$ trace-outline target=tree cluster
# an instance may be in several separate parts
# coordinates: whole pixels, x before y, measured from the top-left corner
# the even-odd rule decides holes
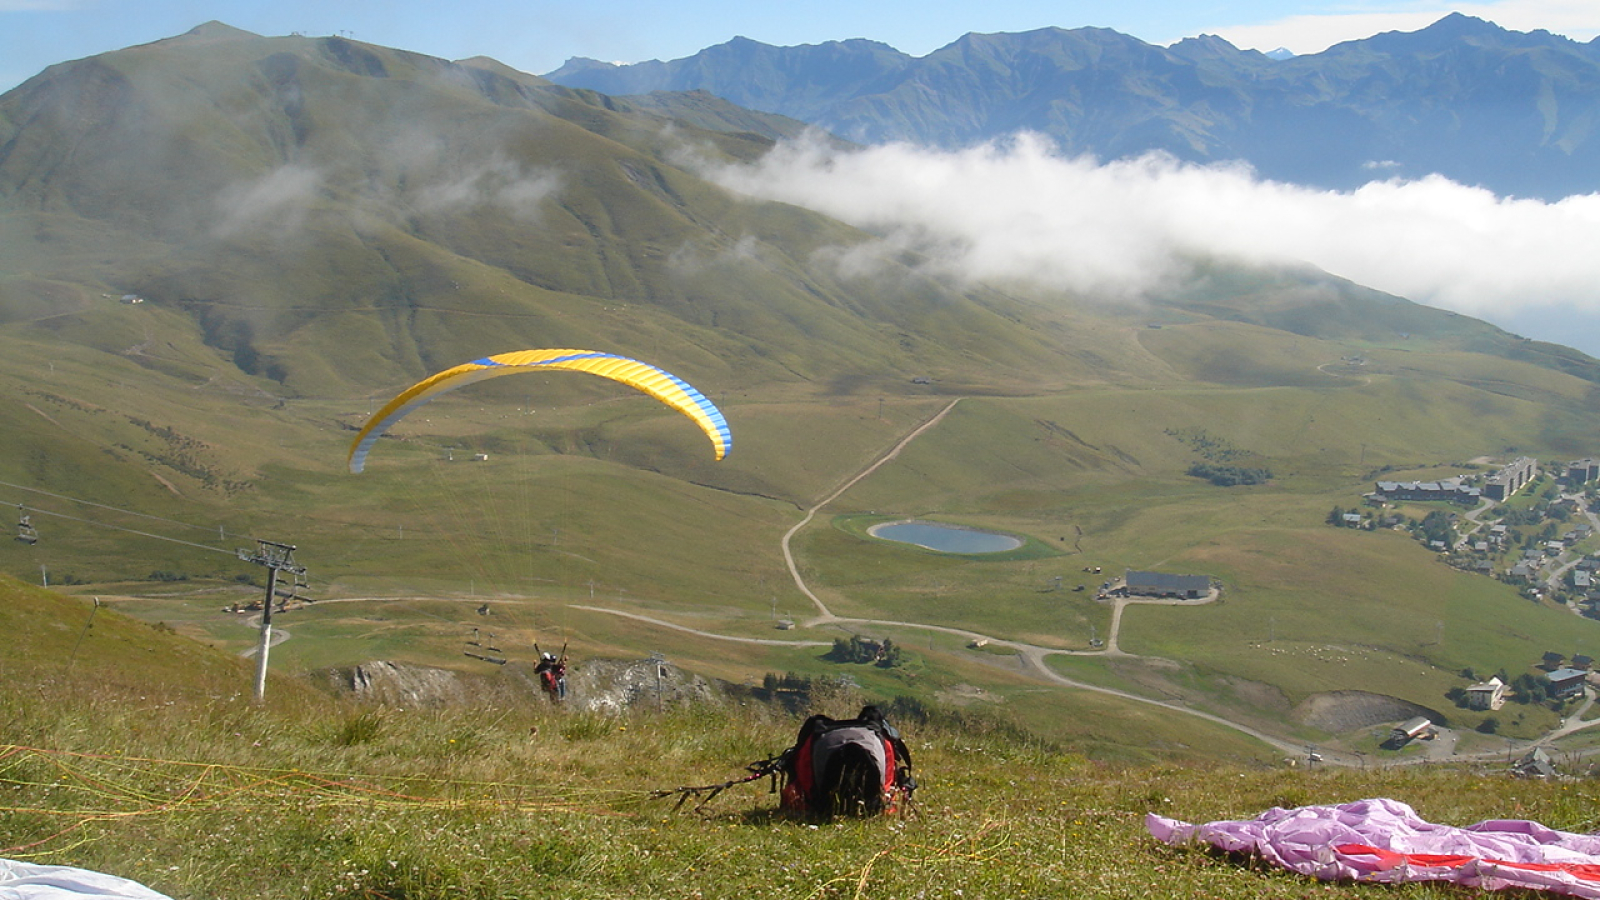
[[[826,658],[836,662],[865,664],[870,663],[886,668],[894,667],[902,662],[902,652],[900,647],[887,638],[880,642],[856,635],[848,639],[836,638]]]
[[[1552,686],[1548,678],[1530,673],[1521,673],[1510,682],[1511,694],[1512,699],[1516,702],[1527,704],[1544,703],[1550,699]]]
[[[1361,514],[1361,510],[1355,507],[1348,509],[1335,505],[1330,511],[1326,519],[1327,524],[1340,527],[1361,527],[1371,530],[1372,522],[1364,516],[1362,522],[1359,526],[1348,526],[1344,519],[1345,514]]]
[[[811,677],[792,672],[787,672],[781,675],[773,672],[766,672],[763,677],[763,688],[769,691],[782,690],[809,692],[813,686],[814,681]]]
[[[1440,542],[1448,546],[1454,544],[1455,530],[1451,515],[1441,510],[1435,510],[1428,513],[1426,517],[1415,526],[1415,532],[1424,543]]]
[[[1205,479],[1218,486],[1231,486],[1261,484],[1271,480],[1272,474],[1270,469],[1196,463],[1187,470],[1187,474],[1193,477]]]

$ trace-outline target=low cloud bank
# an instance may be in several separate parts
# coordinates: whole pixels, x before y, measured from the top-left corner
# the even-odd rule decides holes
[[[1324,191],[1262,180],[1244,166],[1195,166],[1158,155],[1108,163],[1060,156],[1045,139],[1024,137],[954,153],[893,144],[840,154],[813,140],[783,144],[755,166],[719,168],[711,174],[719,182],[744,194],[801,205],[883,235],[889,247],[922,250],[944,274],[975,280],[1022,279],[1104,300],[1132,300],[1183,274],[1187,260],[1208,257],[1263,264],[1308,264],[1373,288],[1502,324],[1523,319],[1530,310],[1566,309],[1600,321],[1600,193],[1551,202],[1506,198],[1436,176],[1416,181],[1376,181],[1350,192]]]

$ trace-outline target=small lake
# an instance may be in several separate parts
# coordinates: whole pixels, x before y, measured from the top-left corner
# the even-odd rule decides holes
[[[927,522],[909,521],[876,525],[869,529],[869,534],[877,538],[910,544],[941,552],[961,554],[978,554],[1004,552],[1023,546],[1024,540],[1010,535],[975,530]]]

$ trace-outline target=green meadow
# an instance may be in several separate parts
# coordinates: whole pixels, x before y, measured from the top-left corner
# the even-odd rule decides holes
[[[1246,858],[1160,844],[1144,830],[1150,812],[1189,822],[1253,817],[1268,809],[1382,796],[1410,804],[1428,821],[1459,826],[1512,815],[1581,834],[1599,826],[1589,782],[1508,780],[1497,761],[1430,766],[1288,767],[1255,756],[1249,741],[1207,723],[1162,733],[1158,717],[1090,694],[1069,705],[1020,683],[1006,714],[989,704],[924,706],[896,699],[877,684],[813,695],[813,708],[845,716],[863,701],[885,702],[909,743],[920,784],[904,815],[818,824],[780,816],[765,781],[734,787],[699,807],[655,792],[731,780],[793,739],[796,717],[764,703],[712,703],[602,715],[521,703],[486,679],[470,701],[449,707],[362,706],[327,694],[289,674],[273,674],[265,706],[226,686],[247,678],[248,662],[90,602],[0,579],[0,625],[17,640],[0,660],[0,711],[8,725],[0,760],[0,852],[6,859],[76,866],[136,880],[173,898],[404,897],[833,897],[1200,896],[1230,899],[1331,896],[1440,900],[1464,896],[1456,886],[1320,883]],[[1061,739],[1041,739],[1050,721],[1065,719]],[[1145,740],[1131,756],[1130,732]]]
[[[827,506],[791,540],[800,575],[838,617],[884,623],[804,627],[816,609],[798,590],[781,554],[782,537],[803,515],[956,397],[900,388],[900,395],[809,396],[793,391],[745,391],[722,401],[735,431],[735,454],[713,465],[696,430],[639,395],[557,377],[510,379],[437,400],[381,439],[362,475],[343,472],[345,441],[380,396],[277,399],[137,365],[126,357],[54,358],[40,341],[20,341],[3,366],[25,388],[6,403],[8,483],[79,487],[17,499],[64,514],[36,516],[44,541],[6,544],[0,562],[15,576],[85,594],[106,593],[121,610],[240,653],[254,646],[253,618],[221,609],[259,599],[264,573],[231,557],[255,537],[292,543],[311,575],[306,604],[276,622],[293,637],[273,650],[273,667],[304,675],[379,658],[469,671],[486,665],[462,655],[475,629],[493,636],[509,658],[528,658],[534,643],[570,642],[577,656],[669,654],[677,663],[738,683],[774,670],[851,677],[926,699],[959,685],[980,685],[999,707],[1058,738],[1074,733],[1063,716],[1039,715],[1038,691],[1065,708],[1126,701],[1060,689],[955,637],[915,627],[937,625],[1089,656],[1111,633],[1111,605],[1095,600],[1100,582],[1132,568],[1211,576],[1225,585],[1219,603],[1196,607],[1128,606],[1120,621],[1119,648],[1133,657],[1071,677],[1156,698],[1175,693],[1210,711],[1301,735],[1291,710],[1319,692],[1365,690],[1440,711],[1465,730],[1483,720],[1444,701],[1464,672],[1526,672],[1545,649],[1584,653],[1588,620],[1520,598],[1512,586],[1449,569],[1408,535],[1328,528],[1327,509],[1356,506],[1375,478],[1476,470],[1466,460],[1540,451],[1559,459],[1600,443],[1600,425],[1557,443],[1538,444],[1585,421],[1571,409],[1592,387],[1568,376],[1508,360],[1498,381],[1448,355],[1395,351],[1408,365],[1379,369],[1384,350],[1365,350],[1373,368],[1360,379],[1319,379],[1317,367],[1353,348],[1300,337],[1296,355],[1310,386],[1250,385],[1259,374],[1240,370],[1229,383],[1123,383],[961,397],[946,418]],[[908,516],[1020,535],[1025,547],[995,556],[954,556],[869,537],[871,523]],[[693,635],[821,643],[861,631],[895,638],[916,660],[903,671],[852,672],[801,646],[786,649]],[[1198,461],[1269,468],[1270,483],[1222,488],[1185,473]],[[113,347],[138,312],[115,305],[82,324]],[[1192,326],[1214,339],[1216,324],[1166,327],[1137,338],[1179,344]],[[1529,739],[1557,716],[1533,708],[1508,727]],[[1263,685],[1282,703],[1257,706],[1232,683]],[[205,346],[173,340],[166,357],[205,359]],[[1267,337],[1243,327],[1235,339],[1257,348]],[[27,448],[48,441],[63,448],[43,458]],[[1163,712],[1153,730],[1185,728]],[[663,625],[578,608],[630,612]],[[1148,659],[1142,677],[1115,674]]]

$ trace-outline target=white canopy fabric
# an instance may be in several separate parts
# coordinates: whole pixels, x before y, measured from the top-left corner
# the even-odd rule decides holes
[[[131,880],[75,867],[43,865],[0,859],[0,900],[172,900],[166,896]]]

